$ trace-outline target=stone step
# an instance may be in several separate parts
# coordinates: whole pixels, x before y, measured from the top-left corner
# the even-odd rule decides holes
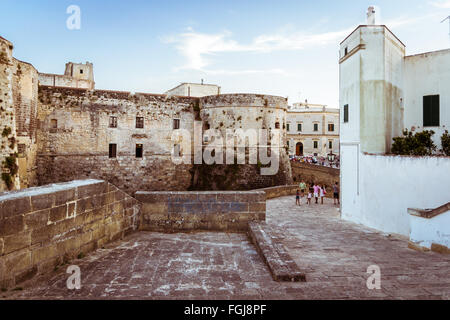
[[[284,246],[281,241],[282,237],[281,233],[271,226],[268,225],[264,222],[250,222],[248,226],[248,233],[249,237],[256,247],[259,253],[268,267],[275,281],[306,282],[306,275],[301,271]]]

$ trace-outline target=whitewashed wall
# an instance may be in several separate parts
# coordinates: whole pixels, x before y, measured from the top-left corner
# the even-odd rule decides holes
[[[405,57],[405,126],[409,131],[414,126],[416,131],[429,130],[435,131],[433,139],[438,148],[442,148],[440,138],[445,130],[450,130],[450,49]],[[423,96],[440,94],[440,127],[423,127]]]
[[[341,172],[342,203],[341,210],[343,219],[359,223],[389,233],[395,233],[410,236],[410,226],[408,208],[436,208],[450,201],[450,161],[450,157],[413,157],[391,156],[358,154],[356,146],[341,146],[342,165]]]
[[[428,219],[412,215],[410,215],[410,224],[411,228],[410,235],[410,240],[415,243],[423,247],[430,248],[433,243],[441,245],[450,248],[450,211],[446,212],[430,219]]]

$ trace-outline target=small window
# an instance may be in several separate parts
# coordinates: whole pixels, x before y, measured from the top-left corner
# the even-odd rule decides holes
[[[288,139],[287,143],[288,149],[290,146],[290,141]]]
[[[334,124],[328,124],[328,131],[330,132],[334,132]]]
[[[51,124],[50,122],[51,128],[52,129],[57,129],[58,125],[57,119],[51,119]]]
[[[313,141],[313,148],[316,149],[318,148],[318,141]]]
[[[286,124],[286,129],[289,133],[290,129],[290,124]]]
[[[109,144],[109,158],[116,158],[117,156],[117,144]]]
[[[330,140],[329,143],[329,149],[332,149],[333,147],[333,141]]]
[[[298,132],[301,132],[302,130],[302,125],[303,124],[299,123],[297,129]]]
[[[83,74],[83,69],[80,69],[80,74]]]
[[[180,119],[173,119],[173,128],[174,130],[179,129],[180,129]]]
[[[429,96],[424,96],[423,99],[423,126],[426,127],[438,127],[440,124],[440,119],[439,114],[440,110],[440,104],[439,95],[433,95]]]
[[[318,123],[314,123],[314,130],[315,132],[318,131]]]
[[[275,129],[280,129],[280,124],[281,123],[277,122],[275,124]]]
[[[344,55],[345,57],[348,53],[348,47],[345,47],[344,51]]]
[[[142,158],[143,156],[143,145],[141,144],[136,144],[136,158]]]
[[[144,128],[144,117],[136,117],[136,128]]]
[[[109,127],[112,128],[117,128],[117,117],[113,116],[110,116],[109,123]]]
[[[344,117],[343,121],[344,123],[348,123],[349,119],[349,108],[348,104],[346,105],[344,105]]]

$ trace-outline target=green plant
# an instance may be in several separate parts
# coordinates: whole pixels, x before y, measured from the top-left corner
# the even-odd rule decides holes
[[[448,132],[448,130],[447,129],[441,137],[441,140],[442,150],[445,155],[450,156],[450,136]]]
[[[421,132],[418,132],[414,134],[405,130],[402,137],[397,137],[393,138],[394,142],[391,149],[392,153],[400,155],[408,155],[423,156],[430,155],[436,150],[436,146],[431,138],[435,132],[426,130]]]

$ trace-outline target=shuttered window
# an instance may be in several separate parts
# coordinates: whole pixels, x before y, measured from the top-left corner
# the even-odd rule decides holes
[[[348,104],[346,105],[344,105],[344,123],[347,123],[349,120],[349,109],[348,111],[349,107]]]
[[[440,102],[439,95],[432,95],[428,96],[424,96],[423,99],[423,127],[439,126],[439,119],[440,105],[439,107]]]

